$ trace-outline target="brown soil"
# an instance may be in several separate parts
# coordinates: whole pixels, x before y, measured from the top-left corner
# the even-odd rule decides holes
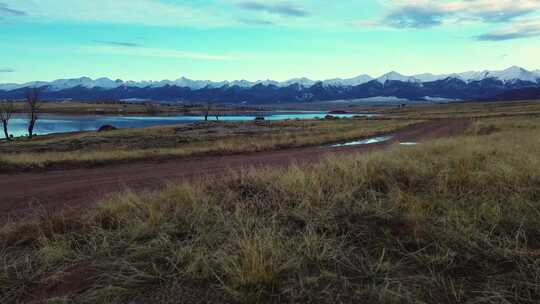
[[[366,145],[335,148],[331,147],[312,147],[223,156],[211,156],[154,162],[132,163],[93,169],[80,169],[53,171],[42,173],[27,173],[16,175],[0,175],[0,219],[4,220],[10,217],[19,217],[40,210],[54,211],[93,206],[98,201],[108,194],[120,191],[127,188],[137,191],[159,189],[169,182],[223,174],[231,170],[261,166],[286,166],[292,163],[304,163],[317,161],[328,155],[345,155],[382,149],[398,142],[423,142],[438,138],[451,136],[461,133],[470,125],[470,121],[465,119],[441,119],[416,124],[396,131],[392,140],[381,143]]]

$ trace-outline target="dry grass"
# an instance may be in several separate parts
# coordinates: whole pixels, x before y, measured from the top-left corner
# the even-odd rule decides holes
[[[33,220],[7,225],[0,231],[0,303],[30,303],[48,299],[50,303],[350,303],[538,303],[540,295],[540,154],[539,119],[506,118],[477,121],[467,136],[439,141],[414,147],[396,147],[389,151],[344,159],[330,159],[313,167],[250,171],[233,174],[225,180],[172,185],[167,190],[143,194],[123,193],[78,216],[47,215]]]
[[[540,101],[515,101],[513,102],[496,102],[488,103],[484,102],[470,103],[454,103],[443,105],[430,105],[407,107],[399,109],[392,108],[381,111],[386,117],[399,118],[419,118],[423,119],[432,118],[449,118],[459,116],[459,117],[480,118],[515,116],[534,117],[540,117]]]
[[[319,145],[361,138],[392,131],[418,121],[412,120],[369,120],[363,119],[304,121],[268,122],[261,125],[253,122],[239,123],[221,123],[193,124],[173,127],[121,130],[104,133],[89,132],[78,134],[44,136],[31,141],[22,140],[0,144],[0,173],[66,168],[90,167],[153,159],[162,159],[211,154],[216,155],[262,151],[295,147]]]
[[[43,105],[40,110],[43,113],[68,114],[149,114],[147,109],[143,103],[134,104],[111,101],[105,102],[76,102],[72,101],[66,102],[50,102],[48,101],[43,103]],[[192,106],[179,104],[159,104],[159,112],[164,113],[185,113],[189,112],[200,113],[202,110],[202,105],[197,106],[193,105]],[[25,113],[27,110],[27,106],[25,102],[15,102],[15,111],[18,113]],[[234,108],[219,107],[219,110],[223,112],[234,111]]]

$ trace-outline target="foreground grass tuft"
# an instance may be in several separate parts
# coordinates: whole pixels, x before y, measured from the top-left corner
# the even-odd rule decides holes
[[[525,125],[538,126],[539,122],[507,119],[478,121],[467,136],[346,159],[332,159],[308,168],[293,167],[285,170],[262,170],[237,173],[226,179],[189,184],[172,185],[164,191],[140,194],[123,193],[78,216],[49,215],[30,221],[7,225],[0,232],[0,303],[37,303],[47,299],[54,303],[285,303],[537,303],[540,298],[540,141],[536,128],[520,128]]]

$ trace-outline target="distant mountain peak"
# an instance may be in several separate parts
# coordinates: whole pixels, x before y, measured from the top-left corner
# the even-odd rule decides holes
[[[355,86],[366,83],[373,80],[374,79],[370,76],[366,74],[362,74],[352,78],[345,79],[339,78],[329,79],[322,81],[323,85],[328,86]]]
[[[527,71],[523,68],[515,65],[510,67],[506,69],[504,70],[506,71]]]
[[[503,81],[514,81],[518,80],[532,82],[537,82],[538,75],[532,72],[517,66],[513,66],[501,71],[488,72],[487,77],[494,78]]]
[[[376,79],[380,82],[384,84],[387,81],[394,81],[411,82],[415,82],[419,81],[415,78],[411,76],[406,76],[399,73],[395,71],[391,71],[391,72],[385,74],[378,78]]]

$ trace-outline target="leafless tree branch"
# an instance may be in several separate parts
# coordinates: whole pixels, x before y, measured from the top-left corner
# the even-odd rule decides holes
[[[6,140],[11,140],[8,130],[8,125],[14,111],[14,103],[11,101],[5,101],[1,102],[0,100],[0,120],[3,126],[3,129]]]

